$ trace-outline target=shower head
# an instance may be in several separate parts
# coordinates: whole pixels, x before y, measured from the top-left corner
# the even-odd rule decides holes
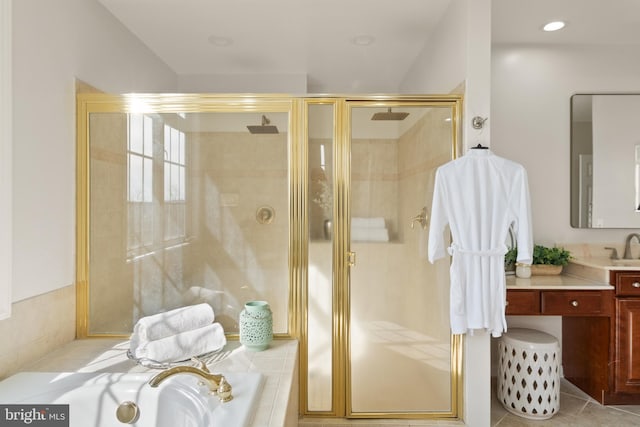
[[[261,125],[248,125],[247,128],[251,134],[279,134],[277,127],[274,125],[270,125],[270,120],[264,115],[262,115],[262,121]]]
[[[392,112],[390,106],[386,112],[379,112],[374,114],[371,118],[371,120],[383,120],[400,121],[405,119],[410,113],[406,112]]]

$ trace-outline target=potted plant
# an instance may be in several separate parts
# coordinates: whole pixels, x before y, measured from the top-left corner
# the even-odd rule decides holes
[[[515,267],[517,256],[517,248],[513,247],[509,249],[505,255],[504,262],[505,272],[511,272],[515,271]]]
[[[555,247],[546,247],[542,245],[534,245],[531,269],[531,275],[555,275],[561,273],[563,266],[567,265],[571,257],[570,252],[563,248]],[[509,271],[515,268],[517,257],[517,248],[510,248],[505,255],[505,271]]]
[[[552,275],[561,274],[563,266],[567,265],[571,256],[570,252],[563,248],[555,247],[547,247],[540,245],[534,245],[533,254],[533,259],[531,269],[531,275]]]

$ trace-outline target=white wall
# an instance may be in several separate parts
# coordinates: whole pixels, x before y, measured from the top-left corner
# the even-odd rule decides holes
[[[11,112],[12,102],[11,71],[11,33],[12,29],[11,22],[11,0],[0,0],[0,201],[0,243],[0,320],[9,317],[11,313],[11,283],[12,261],[12,206],[10,202],[12,193],[12,116]]]
[[[178,91],[182,93],[279,93],[302,94],[307,93],[307,78],[306,74],[236,74],[230,75],[226,74],[216,75],[186,75],[182,74],[178,76]]]
[[[467,0],[451,0],[451,4],[422,51],[415,60],[400,84],[401,93],[447,94],[465,80],[467,58],[466,41],[467,27]]]
[[[75,272],[75,78],[80,79],[106,92],[170,92],[175,90],[177,78],[172,71],[94,0],[15,0],[13,4],[13,289],[13,302],[73,284]]]
[[[640,92],[640,48],[632,46],[560,46],[494,45],[492,51],[492,102],[491,106],[492,134],[492,149],[498,154],[523,164],[528,172],[532,203],[533,230],[536,243],[544,244],[585,242],[598,243],[623,243],[628,229],[609,230],[605,229],[590,230],[570,228],[570,124],[570,96],[575,93],[614,92]]]

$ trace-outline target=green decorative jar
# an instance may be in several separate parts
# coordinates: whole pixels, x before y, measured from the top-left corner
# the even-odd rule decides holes
[[[249,351],[261,351],[267,349],[273,338],[273,326],[272,313],[269,304],[264,301],[250,301],[245,303],[244,308],[240,314],[239,323],[240,341]]]

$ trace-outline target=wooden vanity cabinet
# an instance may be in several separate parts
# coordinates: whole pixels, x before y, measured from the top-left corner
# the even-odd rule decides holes
[[[508,315],[548,315],[571,316],[611,316],[613,312],[613,292],[605,290],[556,290],[520,289],[508,289],[505,313]]]
[[[640,271],[610,270],[610,284],[614,286],[615,290],[586,290],[508,289],[506,313],[510,315],[562,315],[562,360],[564,377],[602,404],[609,405],[640,404]]]
[[[614,331],[614,340],[615,356],[612,360],[613,364],[613,389],[615,394],[614,398],[618,398],[618,403],[640,403],[640,271],[611,271],[611,282],[615,287],[615,297],[616,319]]]
[[[610,377],[611,343],[615,295],[613,290],[573,290],[507,289],[506,315],[553,315],[562,316],[562,356],[564,377],[598,401],[603,402],[603,397],[611,390]]]

